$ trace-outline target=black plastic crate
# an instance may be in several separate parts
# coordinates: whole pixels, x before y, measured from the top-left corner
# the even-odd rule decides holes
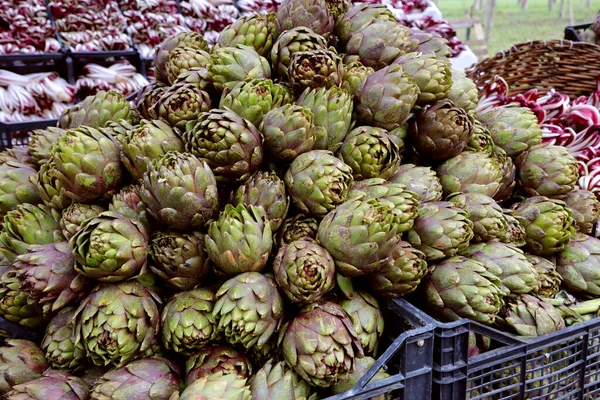
[[[375,398],[390,400],[430,400],[431,396],[433,343],[434,338],[433,333],[434,325],[420,317],[413,306],[402,299],[385,302],[383,309],[386,319],[385,333],[380,344],[380,350],[385,349],[371,368],[352,389],[344,393],[329,397],[323,400],[341,400],[352,399],[359,400]],[[391,377],[370,384],[368,383],[377,372],[383,367]]]
[[[572,26],[569,26],[565,27],[564,32],[564,39],[569,40],[576,42],[580,42],[583,41],[581,37],[580,32],[591,28],[593,24],[594,23],[589,23],[585,24],[581,24]]]
[[[40,333],[28,330],[1,317],[0,318],[0,330],[4,331],[4,332],[9,334],[11,338],[24,339],[39,343],[43,337],[43,333]]]

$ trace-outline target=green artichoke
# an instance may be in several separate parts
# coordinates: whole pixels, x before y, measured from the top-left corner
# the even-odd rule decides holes
[[[230,90],[225,90],[219,104],[219,108],[224,109],[229,109],[241,117],[246,119],[252,123],[255,127],[259,127],[267,113],[271,110],[293,102],[294,98],[290,89],[287,85],[280,83],[275,83],[269,79],[250,79],[239,83]]]
[[[398,147],[392,140],[389,135],[384,129],[373,127],[358,127],[351,131],[346,137],[343,142],[339,152],[339,158],[352,168],[354,180],[359,180],[373,178],[377,178],[388,179],[395,174],[400,165],[400,156]]]
[[[408,233],[406,239],[411,245],[425,254],[427,261],[436,261],[456,255],[460,251],[466,248],[474,236],[473,229],[473,223],[469,218],[469,214],[466,210],[459,208],[456,204],[449,202],[429,202],[421,205],[418,216],[415,221],[412,229]]]
[[[447,160],[438,167],[437,174],[441,182],[444,194],[447,195],[458,192],[467,193],[479,193],[490,197],[494,197],[500,189],[502,185],[502,169],[496,158],[487,153],[482,153],[463,152]]]
[[[201,50],[208,50],[208,44],[202,35],[192,31],[186,31],[170,36],[159,45],[155,53],[154,59],[155,73],[157,81],[167,84],[169,83],[168,76],[166,69],[166,65],[171,51],[178,47],[189,47]]]
[[[390,182],[404,185],[408,190],[414,192],[421,203],[433,201],[438,201],[442,200],[443,193],[441,184],[434,171],[432,171],[430,167],[422,166],[417,166],[413,164],[402,164],[393,176],[389,178]]]
[[[229,374],[233,374],[243,378],[248,378],[252,373],[252,365],[246,356],[231,346],[219,344],[209,344],[186,360],[186,386],[197,380],[214,374],[221,373],[224,375]]]
[[[148,251],[150,259],[150,267],[153,273],[162,280],[166,286],[178,290],[189,290],[202,283],[210,272],[210,263],[205,248],[205,243],[204,234],[197,232],[182,233],[176,232],[157,232],[152,238]]]
[[[327,132],[326,139],[322,141],[320,133],[317,136],[317,140],[313,148],[316,150],[321,150],[326,149],[335,153],[339,150],[344,139],[352,127],[352,115],[354,103],[352,95],[346,91],[337,87],[329,87],[331,88],[306,89],[296,101],[296,105],[307,107],[311,110],[314,115],[314,124],[318,127],[325,128]]]
[[[39,197],[46,206],[60,211],[70,206],[73,201],[71,198],[66,195],[66,191],[62,186],[56,175],[56,165],[53,159],[43,164],[40,168],[38,174],[30,177],[32,183],[37,186]],[[32,204],[36,204],[35,200]]]
[[[231,47],[240,44],[249,46],[255,49],[257,53],[264,57],[268,57],[274,44],[278,38],[276,15],[274,13],[262,14],[256,13],[254,14],[242,16],[233,23],[221,31],[219,35],[218,45],[221,47]]]
[[[419,284],[428,271],[424,253],[414,248],[402,240],[398,240],[391,252],[389,261],[378,271],[368,276],[368,285],[375,293],[381,296],[391,298],[396,298],[410,293],[416,290]]]
[[[538,284],[531,293],[543,298],[554,298],[559,291],[562,280],[561,276],[557,273],[556,265],[552,262],[542,257],[528,254],[525,255],[528,261],[533,265],[538,277]]]
[[[194,84],[188,83],[179,83],[170,87],[155,104],[155,113],[158,118],[166,122],[173,127],[181,130],[185,129],[187,123],[196,120],[200,114],[211,109],[211,98],[209,94]]]
[[[48,364],[42,350],[34,343],[26,340],[14,339],[9,339],[4,346],[0,347],[0,395],[4,395],[14,386],[28,382],[39,377],[48,368]]]
[[[304,214],[298,214],[294,216],[286,218],[283,222],[281,227],[277,235],[277,246],[280,247],[301,239],[316,239],[319,223],[317,219]]]
[[[97,365],[112,365],[120,367],[149,350],[158,334],[160,319],[160,314],[157,304],[159,300],[156,295],[136,282],[130,281],[113,284],[100,284],[94,290],[81,304],[76,313],[76,340],[75,345],[82,343],[89,358]]]
[[[68,131],[59,140],[52,149],[53,159],[56,166],[55,176],[65,191],[67,196],[77,202],[89,203],[99,199],[109,199],[122,185],[124,175],[120,155],[120,149],[118,145],[109,135],[91,127],[83,126]]]
[[[311,303],[320,299],[335,286],[335,262],[326,250],[312,240],[305,238],[290,243],[280,248],[273,262],[273,270],[276,282],[281,290],[293,303]]]
[[[350,187],[353,182],[352,169],[334,156],[330,151],[315,150],[300,155],[293,161],[284,178],[287,190],[290,195],[295,206],[301,211],[316,216],[323,216],[345,201]]]
[[[596,298],[600,295],[600,240],[593,237],[582,234],[575,234],[571,241],[565,245],[563,250],[556,254],[556,270],[562,278],[562,284],[571,293]]]
[[[344,66],[342,60],[334,50],[322,49],[317,50],[301,51],[296,52],[291,55],[290,64],[288,68],[288,77],[293,89],[298,93],[302,93],[304,89],[310,88],[312,89],[323,88],[327,88],[341,85],[344,71]]]
[[[454,103],[456,107],[460,108],[469,113],[475,112],[475,109],[479,101],[478,94],[478,89],[474,81],[467,77],[464,72],[451,69],[453,82],[447,98]],[[419,49],[414,51],[420,51]]]
[[[21,280],[14,269],[3,273],[0,277],[0,316],[9,321],[20,325],[28,329],[36,329],[43,328],[47,322],[43,312],[43,308],[38,299],[30,295],[21,288]]]
[[[450,196],[447,200],[454,203],[468,212],[469,218],[473,223],[473,234],[474,232],[473,242],[485,242],[493,240],[501,240],[506,237],[508,230],[508,222],[501,207],[490,197],[480,193],[458,193]]]
[[[500,106],[478,113],[477,117],[481,123],[489,129],[495,144],[500,147],[511,157],[515,157],[532,147],[541,143],[542,137],[542,130],[538,123],[537,118],[529,108],[522,107]]]
[[[572,217],[571,211],[566,207],[564,202],[547,198],[542,196],[535,196],[527,199],[516,205],[514,212],[515,216],[522,219],[520,221],[525,228],[526,234],[526,241],[528,249],[533,255],[550,255],[562,251],[564,247],[575,234],[575,223]]]
[[[299,27],[305,27],[310,29],[317,34],[321,35],[327,40],[334,28],[334,21],[327,7],[325,0],[286,0],[278,7],[277,14],[277,27],[279,32],[282,33],[288,30]]]
[[[344,377],[336,384],[331,387],[332,394],[339,394],[344,393],[352,389],[365,374],[372,368],[376,361],[374,358],[366,356],[362,358],[356,359],[354,371],[348,374]],[[370,379],[369,383],[373,383],[387,378],[391,375],[382,368]],[[386,400],[387,396],[386,394],[374,397],[370,397],[371,400]]]
[[[270,400],[274,399],[283,400],[289,400],[312,399],[311,395],[312,389],[309,384],[300,377],[300,376],[290,369],[284,361],[277,361],[274,359],[270,359],[254,375],[249,382],[253,400]]]
[[[101,91],[93,95],[87,97],[79,103],[63,111],[58,122],[59,127],[63,129],[73,129],[82,126],[86,126],[89,128],[102,128],[106,126],[108,122],[124,120],[136,124],[140,116],[123,94],[111,90],[109,91]]]
[[[214,47],[211,57],[210,63],[207,68],[209,78],[212,82],[214,87],[217,91],[223,91],[225,87],[231,89],[240,82],[249,79],[271,78],[271,69],[267,60],[252,48],[248,46],[238,44],[234,47]]]
[[[274,69],[283,80],[288,80],[288,68],[291,61],[291,57],[295,52],[315,50],[322,50],[327,48],[327,42],[323,36],[317,34],[309,28],[304,26],[300,26],[283,32],[274,44],[270,55],[271,61]]]
[[[17,256],[22,254],[26,254],[29,245],[41,245],[59,242],[64,240],[59,224],[60,215],[58,212],[43,205],[37,205],[24,204],[18,206],[15,210],[11,211],[5,216],[0,234],[0,249],[9,262],[14,262]]]
[[[365,355],[373,355],[377,353],[379,341],[384,331],[384,321],[382,312],[376,299],[366,291],[357,291],[353,293],[351,298],[340,299],[338,303],[346,312],[351,320],[362,346]]]
[[[556,197],[567,194],[573,190],[579,178],[579,169],[577,160],[573,157],[565,147],[543,144],[544,145],[535,146],[524,152],[515,160],[518,173],[518,177],[521,188],[527,195],[534,196],[539,196]]]
[[[418,87],[400,65],[394,64],[376,71],[365,79],[358,92],[355,109],[358,122],[364,125],[380,127],[390,131],[400,127],[410,118],[412,109],[416,103],[420,92]]]
[[[235,275],[246,272],[261,271],[266,265],[273,244],[271,227],[263,207],[247,206],[240,204],[236,206],[227,204],[224,210],[216,221],[210,223],[206,237],[206,250],[216,269],[226,275]]]
[[[219,206],[219,202],[216,181],[213,173],[206,162],[200,160],[191,154],[185,153],[168,152],[160,158],[151,162],[144,176],[139,195],[148,208],[148,212],[160,223],[175,229],[195,229],[203,227],[208,221],[216,215]]]
[[[409,28],[396,22],[378,21],[365,26],[356,31],[350,38],[346,45],[346,51],[348,55],[356,55],[360,57],[360,61],[366,66],[379,70],[389,65],[399,57],[413,50],[416,44],[410,40],[409,32]]]
[[[155,120],[154,121],[142,120],[139,126],[128,132],[126,137],[122,146],[122,155],[121,160],[135,181],[140,181],[147,169],[147,164],[151,161],[159,158],[169,151],[174,151],[183,152],[184,148],[179,132],[173,129],[163,121]]]
[[[143,224],[136,220],[130,219],[118,213],[108,211],[100,214],[96,217],[85,221],[82,227],[75,234],[70,241],[76,261],[75,268],[79,273],[87,277],[95,279],[101,282],[118,282],[132,277],[146,265],[149,235]]]
[[[145,204],[143,202],[140,196],[140,186],[136,185],[129,185],[122,188],[118,193],[113,196],[109,205],[109,211],[117,212],[131,219],[136,219],[140,221],[150,233],[153,229],[153,222]]]
[[[372,67],[368,67],[363,64],[358,60],[354,60],[350,62],[345,62],[345,66],[342,84],[341,83],[341,88],[346,90],[354,96],[358,95],[360,87],[362,83],[368,76],[372,75],[376,71]]]
[[[38,188],[35,182],[37,171],[32,167],[17,163],[11,162],[0,165],[0,215],[5,215],[10,211],[15,209],[21,204],[38,204],[42,202]]]
[[[473,133],[464,150],[472,152],[483,152],[492,154],[495,152],[494,143],[491,134],[488,129],[481,124],[478,120],[474,119],[473,122]],[[500,149],[502,152],[504,151]]]
[[[376,22],[396,22],[396,20],[390,9],[382,4],[356,3],[338,20],[336,21],[334,33],[339,38],[340,42],[344,45],[361,29]]]
[[[283,301],[272,278],[256,272],[246,272],[231,278],[222,285],[216,294],[217,300],[212,314],[218,319],[218,327],[230,344],[238,344],[247,349],[254,347],[260,347],[266,344],[279,328],[283,315]]]
[[[157,118],[155,110],[155,105],[170,86],[158,81],[147,85],[139,91],[134,103],[136,108],[140,114],[141,118],[144,118],[150,120]]]
[[[108,400],[144,398],[151,399],[167,399],[174,393],[179,391],[180,381],[179,376],[180,372],[178,366],[168,360],[147,358],[135,361],[117,369],[114,369],[101,376],[96,382],[90,395],[90,400]]]
[[[57,127],[50,127],[43,129],[34,130],[32,134],[29,137],[27,150],[31,156],[32,160],[36,165],[40,166],[51,159],[51,148],[58,140],[61,137],[65,134],[65,130]]]
[[[70,240],[83,225],[86,220],[96,217],[103,212],[107,211],[103,206],[92,204],[74,203],[64,210],[60,219],[60,227],[66,240]]]
[[[73,318],[77,308],[69,306],[64,308],[54,317],[50,321],[47,327],[41,346],[44,351],[49,364],[54,368],[61,370],[76,370],[86,367],[87,362],[85,349],[81,343],[75,344],[76,340]]]
[[[170,398],[170,400],[195,400],[199,399],[214,400],[226,399],[231,400],[251,400],[251,394],[249,386],[247,386],[247,379],[234,374],[223,375],[222,373],[216,373],[199,379],[187,386],[180,396]]]
[[[452,74],[449,62],[437,58],[432,54],[408,53],[396,59],[393,63],[401,65],[404,71],[407,72],[419,88],[420,92],[417,102],[418,105],[426,105],[447,98],[452,85]]]
[[[165,65],[166,70],[169,83],[172,85],[177,79],[181,73],[184,73],[197,68],[207,67],[210,62],[210,54],[204,50],[191,47],[180,46],[169,52],[169,57]]]
[[[243,181],[253,174],[260,166],[263,160],[262,138],[256,127],[230,110],[213,109],[207,112],[201,113],[196,121],[189,124],[183,138],[186,150],[205,161],[214,173],[219,182],[238,182]]]
[[[592,233],[594,225],[600,220],[600,202],[594,193],[586,190],[573,190],[565,196],[561,198],[566,204],[567,208],[571,210],[577,228],[581,233],[590,234]]]
[[[41,400],[58,399],[81,400],[88,400],[90,388],[88,384],[80,378],[65,372],[55,371],[49,369],[39,378],[14,386],[10,392],[6,394],[6,400]]]
[[[458,256],[449,258],[436,265],[431,274],[426,278],[424,287],[428,310],[443,321],[453,321],[463,318],[467,318],[490,325],[494,323],[497,315],[503,304],[503,293],[499,286],[500,282],[497,276],[487,270],[484,265],[477,261],[463,257]]]
[[[171,298],[162,311],[162,342],[166,349],[187,355],[191,355],[195,351],[202,349],[208,343],[218,337],[217,321],[212,312],[216,301],[214,292],[210,289],[198,288],[178,293]]]
[[[354,329],[352,322],[342,307],[334,303],[328,302],[317,302],[304,307],[297,316],[286,325],[281,331],[279,341],[286,362],[293,370],[311,385],[319,387],[328,387],[333,385],[354,369],[355,359],[363,357],[363,350],[359,339]]]
[[[504,329],[524,337],[529,338],[544,335],[562,329],[566,327],[565,322],[560,313],[551,303],[538,297],[526,294],[523,294],[507,299],[505,305],[501,310],[496,321],[498,325]]]

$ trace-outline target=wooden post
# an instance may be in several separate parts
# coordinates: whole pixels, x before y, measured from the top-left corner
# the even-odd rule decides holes
[[[550,13],[551,12],[553,11],[554,0],[553,2],[553,0],[549,0],[548,3]]]
[[[568,4],[569,10],[569,25],[572,26],[574,25],[574,21],[573,4],[573,0],[568,0],[569,6]]]
[[[587,0],[587,7],[590,8],[591,8],[591,0]]]
[[[560,2],[560,6],[559,17],[561,19],[565,17],[565,0],[561,0]]]
[[[488,0],[484,3],[486,4],[485,15],[485,40],[488,41],[490,36],[493,24],[494,18],[494,14],[496,6],[496,0]]]
[[[523,11],[527,10],[528,4],[528,0],[520,0],[521,6]]]
[[[481,8],[481,0],[474,0],[474,4],[473,7],[474,11],[479,11]]]

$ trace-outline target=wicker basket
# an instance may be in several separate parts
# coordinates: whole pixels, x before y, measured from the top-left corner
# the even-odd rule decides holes
[[[541,93],[546,93],[549,89],[553,88],[574,98],[583,95],[588,95],[596,90],[597,80],[600,70],[600,46],[590,43],[561,40],[550,41],[534,41],[515,45],[510,49],[499,53],[480,62],[468,70],[467,74],[477,85],[481,91],[482,87],[497,75],[505,79],[509,85],[511,95],[523,93],[536,87]]]

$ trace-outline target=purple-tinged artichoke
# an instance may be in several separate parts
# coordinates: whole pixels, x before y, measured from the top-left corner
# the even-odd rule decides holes
[[[298,214],[294,216],[286,218],[283,222],[281,227],[277,235],[277,246],[280,247],[301,239],[316,239],[319,223],[319,222],[316,218],[303,214]]]
[[[501,242],[504,243],[512,244],[518,247],[525,246],[526,242],[526,233],[525,226],[521,223],[525,221],[520,217],[516,218],[510,210],[504,210],[504,215],[508,224],[508,228],[505,236],[500,239]]]
[[[327,48],[327,42],[323,36],[317,34],[309,28],[304,26],[299,27],[287,30],[280,35],[273,47],[270,55],[272,64],[274,69],[283,80],[288,80],[288,68],[290,64],[292,55],[297,52],[301,51],[322,50]]]
[[[269,400],[276,399],[280,400],[313,399],[311,386],[297,374],[283,361],[277,361],[274,359],[269,359],[253,376],[249,382],[253,400]]]
[[[56,173],[57,169],[54,160],[49,160],[40,167],[38,174],[30,177],[32,183],[37,186],[39,197],[46,206],[60,211],[72,204],[73,200],[67,196],[66,191],[57,177]],[[35,200],[33,204],[37,203]]]
[[[477,86],[474,81],[467,77],[464,72],[452,69],[452,77],[453,83],[448,96],[448,99],[454,103],[456,107],[463,109],[469,113],[474,113],[479,100]],[[438,38],[444,41],[445,48],[448,42],[444,39]]]
[[[501,240],[506,237],[508,229],[508,222],[501,207],[490,197],[480,193],[457,193],[448,197],[447,200],[457,205],[469,213],[469,218],[473,223],[473,230],[474,236],[472,242],[485,242],[493,240]]]
[[[0,316],[9,321],[18,324],[27,329],[39,329],[44,327],[48,320],[44,315],[42,306],[38,299],[23,291],[21,287],[21,280],[14,269],[9,269],[0,276]]]
[[[251,394],[249,386],[247,384],[247,379],[234,374],[223,375],[222,373],[216,373],[199,379],[193,382],[179,395],[175,394],[169,399],[172,400],[224,399],[233,400],[251,400]]]
[[[109,211],[117,212],[131,219],[136,219],[140,221],[150,233],[154,229],[153,222],[145,204],[143,202],[140,196],[140,185],[129,185],[122,188],[118,193],[113,196],[109,205]]]
[[[543,298],[554,298],[559,291],[562,280],[562,278],[558,273],[555,264],[551,261],[542,257],[528,254],[525,255],[528,261],[533,265],[538,277],[538,284],[531,293]]]
[[[597,298],[600,294],[600,240],[590,236],[582,234],[575,234],[572,240],[564,246],[563,250],[556,254],[556,270],[562,278],[562,285],[571,293],[592,298]]]
[[[15,210],[19,204],[38,204],[42,202],[37,185],[31,180],[36,178],[37,171],[32,167],[18,163],[8,162],[0,166],[0,215],[4,215],[10,211]]]
[[[141,115],[141,118],[151,120],[156,118],[155,105],[170,86],[158,81],[147,85],[139,91],[137,96],[134,101],[135,107]]]
[[[326,5],[326,0],[284,0],[277,10],[277,25],[279,33],[282,33],[293,28],[306,27],[327,39],[328,39],[334,27],[334,21]]]
[[[357,96],[361,85],[364,80],[375,72],[375,69],[368,67],[363,64],[358,60],[355,60],[348,62],[345,60],[345,66],[342,84],[341,83],[341,88],[346,90],[354,96]]]
[[[238,351],[232,346],[220,344],[209,344],[193,355],[187,360],[185,365],[186,373],[186,386],[197,380],[217,373],[228,374],[234,374],[246,379],[252,375],[252,365],[249,359],[242,353]]]
[[[10,392],[6,394],[6,400],[45,400],[56,399],[85,400],[89,399],[89,395],[90,387],[82,379],[65,372],[55,371],[49,369],[39,378],[14,386]]]
[[[382,4],[356,3],[336,22],[334,32],[344,46],[358,31],[367,26],[377,22],[396,22],[396,20],[390,9]]]
[[[90,204],[74,203],[64,210],[60,219],[60,227],[66,240],[70,240],[83,225],[86,220],[96,217],[103,212],[107,211],[102,205]]]
[[[204,50],[191,47],[180,46],[172,50],[169,54],[169,58],[165,65],[169,82],[172,86],[181,74],[197,68],[207,67],[210,62],[210,54]]]
[[[58,139],[64,135],[66,131],[60,128],[51,126],[44,129],[38,129],[33,131],[29,137],[27,148],[28,152],[31,156],[32,161],[35,165],[40,166],[51,159],[51,148]]]
[[[75,329],[73,318],[77,308],[69,306],[64,308],[54,317],[50,321],[47,327],[41,346],[44,351],[49,364],[54,368],[61,370],[73,371],[87,367],[87,362],[86,353],[82,343],[75,344],[76,340]]]
[[[268,61],[252,48],[244,45],[237,45],[233,47],[215,47],[211,55],[211,60],[208,66],[208,77],[212,82],[215,89],[220,92],[227,88],[232,88],[242,81],[249,79],[271,78],[271,69]]]
[[[447,160],[437,168],[437,175],[442,185],[444,195],[449,195],[456,192],[469,193],[481,193],[493,198],[496,195],[502,186],[503,172],[501,167],[496,158],[487,153],[481,152],[477,153],[467,152],[463,152]]]
[[[28,382],[39,377],[48,368],[48,364],[42,350],[34,343],[26,340],[14,339],[9,339],[4,346],[0,346],[0,395],[4,395],[14,386]]]
[[[420,93],[417,102],[418,105],[430,104],[448,97],[452,84],[452,78],[450,62],[436,58],[434,54],[408,53],[396,59],[393,63],[401,65],[404,71],[407,72],[420,89]]]
[[[310,88],[312,89],[323,88],[327,88],[341,85],[344,71],[344,66],[342,60],[334,50],[323,49],[318,50],[302,51],[296,52],[291,55],[290,64],[288,68],[288,75],[290,83],[296,93],[302,93],[304,89]]]
[[[442,200],[443,194],[441,183],[435,173],[430,167],[422,166],[417,166],[413,164],[402,164],[393,176],[389,178],[390,182],[404,185],[409,191],[414,192],[421,203],[433,201],[438,201]]]
[[[506,200],[512,196],[516,186],[516,167],[513,161],[506,153],[506,152],[499,147],[494,145],[492,152],[493,157],[499,162],[502,172],[502,176],[500,188],[494,197],[495,200],[501,202]]]
[[[157,49],[155,53],[154,60],[155,71],[157,80],[165,84],[169,84],[168,75],[166,68],[166,64],[169,58],[169,55],[171,51],[178,47],[190,47],[196,49],[208,51],[208,44],[202,35],[192,31],[186,31],[170,36],[163,41]]]
[[[571,210],[575,221],[576,227],[581,233],[587,234],[591,234],[594,226],[600,219],[600,202],[594,193],[586,190],[575,190],[561,198],[566,204],[567,208]]]
[[[352,293],[352,297],[339,300],[338,304],[345,310],[351,320],[363,348],[365,355],[376,355],[378,349],[379,341],[384,331],[384,319],[378,302],[373,296],[364,291],[357,291]]]
[[[524,294],[507,298],[505,305],[501,310],[496,321],[499,326],[508,331],[523,337],[528,338],[544,335],[565,328],[566,324],[558,309],[555,308],[550,302],[532,295]]]
[[[163,95],[155,105],[155,113],[158,118],[168,123],[171,127],[183,130],[188,122],[196,120],[201,113],[211,110],[211,98],[208,92],[201,89],[196,85],[189,83],[179,83],[170,87]]]
[[[451,57],[451,50],[448,44],[448,41],[437,33],[426,32],[418,29],[411,29],[409,32],[410,39],[416,46],[413,51],[425,55],[433,55],[438,59],[444,61]],[[456,71],[451,70],[453,79],[454,81]],[[475,90],[475,96],[477,96],[477,89],[473,83]],[[460,107],[465,108],[460,105],[456,104]],[[463,72],[462,76],[466,76]],[[476,100],[474,106],[477,102]]]

